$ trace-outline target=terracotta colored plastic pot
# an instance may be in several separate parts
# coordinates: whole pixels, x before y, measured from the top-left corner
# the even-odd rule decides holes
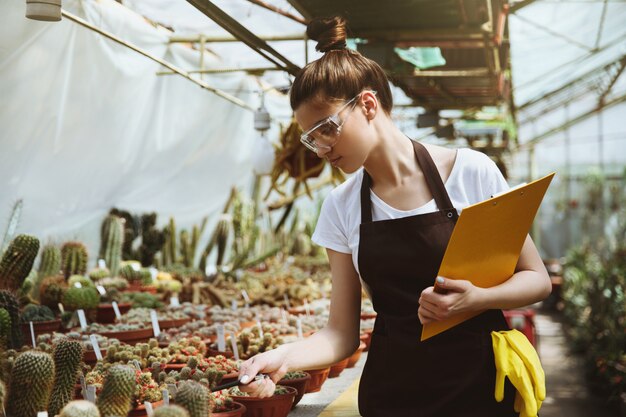
[[[233,358],[234,356],[233,352],[231,351],[220,351],[209,348],[208,348],[205,356],[208,357],[213,357],[221,355],[227,358]]]
[[[242,415],[245,417],[271,417],[286,417],[291,410],[294,399],[297,393],[296,389],[292,387],[284,387],[290,392],[280,395],[276,395],[266,398],[239,396],[232,396],[233,400],[242,404],[246,407],[246,412]]]
[[[119,341],[134,345],[138,343],[144,342],[148,342],[150,338],[154,336],[153,330],[150,326],[146,328],[133,330],[122,331],[108,332],[103,332],[101,336],[118,339]]]
[[[191,317],[187,317],[185,318],[178,319],[164,320],[159,320],[159,326],[161,330],[179,327],[191,321]]]
[[[91,365],[95,364],[97,362],[97,358],[94,350],[84,350],[83,360],[86,364]],[[106,357],[106,354],[107,350],[101,348],[101,353],[103,357]]]
[[[377,317],[377,313],[361,313],[360,317],[361,317],[362,320],[374,319]]]
[[[117,320],[115,314],[112,304],[108,303],[98,304],[96,315],[96,323],[108,324],[113,323]],[[128,312],[132,308],[132,303],[118,303],[119,310],[122,315]]]
[[[243,416],[247,409],[244,405],[240,403],[235,401],[234,403],[233,401],[234,408],[228,411],[218,412],[212,412],[209,414],[213,417],[239,417]]]
[[[330,371],[330,367],[316,370],[304,370],[312,377],[309,381],[305,392],[308,393],[316,392],[320,391],[322,386],[328,377]]]
[[[145,405],[142,404],[134,408],[128,413],[128,417],[146,417],[149,415],[148,414],[146,410]],[[153,410],[160,406],[163,405],[163,400],[162,400],[152,403]]]
[[[167,373],[167,372],[172,371],[179,371],[185,367],[187,363],[167,363],[169,364],[162,365],[162,370]]]
[[[36,340],[39,335],[47,333],[51,333],[60,329],[61,325],[61,319],[57,319],[55,320],[45,321],[33,322],[33,328]],[[23,340],[25,344],[32,345],[32,343],[29,322],[25,323],[21,323],[21,327],[23,336]]]
[[[292,406],[293,410],[306,392],[307,386],[311,379],[311,375],[305,372],[306,376],[301,378],[293,379],[283,379],[278,382],[279,385],[286,386],[294,387],[297,391],[296,397],[294,398],[294,402]]]
[[[347,368],[351,368],[354,367],[360,358],[362,354],[362,353],[365,349],[366,345],[363,341],[361,341],[358,349],[353,353],[349,359],[348,363]]]
[[[347,366],[349,361],[350,357],[348,357],[336,363],[331,366],[329,374],[329,378],[334,378],[338,377]]]
[[[231,372],[233,373],[226,374],[223,376],[221,382],[220,380],[220,384],[225,384],[231,382],[232,382],[238,379],[239,373],[237,372]]]

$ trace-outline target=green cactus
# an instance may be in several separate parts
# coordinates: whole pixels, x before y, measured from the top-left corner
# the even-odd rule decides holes
[[[13,417],[31,417],[36,416],[38,412],[47,410],[48,403],[54,379],[55,370],[53,360],[50,354],[37,351],[25,351],[16,358],[11,373],[10,394],[8,398],[7,414]]]
[[[104,259],[108,268],[113,276],[117,276],[122,258],[122,251],[124,243],[124,228],[125,220],[115,215],[109,215],[104,219],[101,229],[101,243],[99,255],[100,259]]]
[[[89,278],[93,281],[91,282],[97,282],[102,279],[112,277],[111,271],[107,268],[95,268],[88,273]]]
[[[62,261],[62,270],[66,279],[73,275],[84,275],[87,269],[88,255],[86,246],[80,242],[67,242],[61,247]]]
[[[311,251],[311,241],[308,235],[301,232],[295,237],[292,248],[291,253],[294,255],[300,255],[302,256],[309,255]]]
[[[8,311],[4,308],[0,308],[0,349],[6,349],[8,344],[9,339],[11,330],[11,319]]]
[[[194,381],[180,382],[175,398],[176,404],[177,404],[185,408],[189,413],[190,417],[207,417],[209,414],[209,402],[210,398],[209,391],[206,387]]]
[[[110,367],[104,380],[102,390],[97,400],[97,405],[102,417],[126,416],[130,410],[132,398],[136,388],[135,372],[131,367],[123,365],[115,365]]]
[[[76,283],[80,283],[81,288],[82,287],[95,287],[95,285],[92,280],[88,277],[84,275],[72,275],[68,278],[67,282],[69,287],[75,287]]]
[[[119,273],[120,276],[126,279],[130,282],[138,282],[143,284],[148,285],[152,283],[152,275],[149,268],[141,268],[139,262],[135,261],[125,261],[120,268]]]
[[[187,410],[182,407],[175,405],[169,405],[167,406],[162,406],[157,408],[154,412],[153,417],[189,417]]]
[[[100,417],[100,413],[96,405],[89,401],[83,400],[76,400],[68,403],[59,413],[59,417]]]
[[[34,261],[38,253],[40,244],[39,239],[32,235],[20,234],[11,243],[0,260],[0,289],[7,289],[11,291],[16,291],[20,288],[32,269]]]
[[[97,308],[100,300],[98,291],[93,287],[84,287],[80,288],[74,287],[69,287],[63,296],[63,305],[67,310],[74,311],[79,309],[88,310]]]
[[[162,249],[165,241],[164,232],[156,228],[157,214],[155,213],[141,215],[141,228],[142,242],[137,252],[137,257],[141,262],[144,267],[147,267],[155,264],[155,254]]]
[[[217,258],[216,265],[221,266],[222,265],[224,256],[226,250],[231,227],[232,223],[232,218],[228,215],[222,215],[217,224],[216,229],[216,241],[218,253]]]
[[[58,310],[58,303],[62,302],[64,295],[68,288],[65,278],[61,274],[56,276],[53,276],[44,278],[39,287],[39,299],[41,304],[45,305],[54,310]]]
[[[42,282],[46,277],[58,275],[60,273],[61,265],[61,251],[57,246],[49,244],[43,247],[38,272],[38,274],[33,292],[33,296],[38,299],[39,297],[39,289]]]
[[[67,339],[63,339],[55,344],[53,355],[55,367],[55,373],[54,384],[48,409],[49,415],[56,416],[64,406],[73,399],[74,389],[83,355],[83,345],[80,341]]]
[[[8,348],[19,349],[22,345],[22,334],[20,326],[20,319],[19,304],[17,299],[11,292],[4,290],[0,290],[0,308],[4,309],[9,313],[10,319],[10,325],[11,327],[7,345]]]
[[[44,305],[29,304],[22,310],[21,317],[21,323],[35,322],[48,321],[55,320],[55,316],[53,311],[48,307]]]

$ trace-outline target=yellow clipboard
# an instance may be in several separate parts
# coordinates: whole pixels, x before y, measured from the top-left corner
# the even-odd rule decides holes
[[[544,177],[521,187],[517,187],[479,203],[464,208],[458,219],[445,252],[438,274],[446,278],[468,280],[478,287],[486,288],[498,285],[507,280],[514,274],[522,247],[546,191],[556,173],[552,173]],[[421,340],[425,340],[481,313],[475,312],[460,313],[447,319],[423,325]]]

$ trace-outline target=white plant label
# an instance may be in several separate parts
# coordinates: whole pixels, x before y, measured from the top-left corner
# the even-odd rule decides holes
[[[31,321],[30,320],[29,325],[30,331],[32,343],[33,348],[36,348],[35,332],[34,331],[33,322]]]
[[[116,301],[111,302],[116,318],[118,321],[122,319],[121,312],[120,313],[119,307]]]
[[[64,307],[62,303],[58,303],[58,307],[61,314],[64,314],[65,312]]]
[[[245,307],[248,308],[250,303],[250,299],[246,290],[245,289],[241,291],[243,297],[245,302]]]
[[[155,310],[151,310],[150,313],[153,330],[154,337],[158,337],[160,334],[160,328],[159,326],[157,313]]]
[[[149,269],[151,276],[151,280],[154,282],[156,279],[158,274],[158,270],[156,268],[152,267],[149,268]]]
[[[97,285],[96,288],[99,293],[101,296],[105,296],[106,295],[106,291],[104,287],[101,285]]]
[[[145,401],[144,403],[145,407],[148,417],[151,417],[153,414],[153,410],[152,403],[148,402],[150,401]]]
[[[305,298],[304,302],[305,304],[305,312],[308,319],[310,316],[310,309],[309,304],[307,299]]]
[[[288,323],[287,314],[284,308],[281,308],[281,315],[282,321],[286,324]]]
[[[98,268],[103,269],[107,268],[106,267],[106,261],[103,259],[99,259],[98,262]]]
[[[74,285],[76,288],[82,288],[82,284],[79,282],[75,282]]]
[[[257,320],[257,324],[259,331],[260,338],[263,339],[264,337],[264,335],[261,321],[259,320]]]
[[[290,306],[289,298],[286,292],[283,296],[286,306],[287,310],[288,308],[289,310]]]
[[[135,264],[137,263],[133,263],[132,262],[131,267],[134,271],[139,271],[140,269],[139,265]]]
[[[90,337],[90,341],[94,350],[95,355],[98,360],[102,360],[103,359],[99,344],[95,334],[91,334]]]
[[[297,334],[298,338],[302,339],[303,337],[302,322],[300,318],[297,318]]]
[[[86,391],[86,399],[91,402],[94,403],[96,402],[96,387],[93,385],[88,385]]]
[[[207,264],[205,270],[205,274],[209,277],[217,274],[217,266],[214,264]]]
[[[233,352],[235,360],[239,361],[239,355],[236,337],[235,337],[234,333],[231,333],[230,335],[231,345]]]
[[[41,412],[37,412],[37,417],[48,417],[48,412],[46,411],[39,411]]]
[[[169,394],[170,392],[171,394],[174,398],[177,392],[177,388],[176,384],[172,384],[171,383],[167,384]]]
[[[180,304],[178,296],[172,296],[170,299],[170,306],[173,307],[180,307]]]
[[[79,378],[82,390],[83,398],[86,399],[87,386],[86,383],[84,375],[80,375],[80,377]]]
[[[163,389],[162,391],[162,395],[163,401],[165,406],[168,406],[170,403],[169,393],[168,389]]]
[[[231,299],[231,307],[232,311],[237,311],[237,302],[234,298],[232,301]]]
[[[88,326],[86,316],[84,310],[80,309],[76,311],[78,312],[77,313],[80,325],[82,330],[86,330]]]
[[[226,350],[225,343],[225,332],[224,325],[220,323],[217,327],[217,341],[218,351],[223,352]]]

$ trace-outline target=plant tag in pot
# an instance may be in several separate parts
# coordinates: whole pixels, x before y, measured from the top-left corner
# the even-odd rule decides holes
[[[34,330],[33,323],[32,321],[29,321],[29,325],[31,337],[32,343],[33,348],[36,348],[35,334]]]
[[[169,391],[168,389],[164,389],[160,392],[162,392],[162,396],[165,407],[166,406],[170,404]]]
[[[119,307],[116,301],[112,301],[112,307],[114,311],[116,318],[116,320],[120,321],[122,318],[121,313],[119,309]]]
[[[232,311],[237,311],[237,302],[234,298],[232,301],[231,299],[231,307]]]
[[[234,333],[231,333],[230,335],[231,345],[233,352],[235,360],[239,361],[238,360],[240,359],[238,350],[237,341],[235,336]]]
[[[150,313],[153,330],[154,337],[158,337],[160,334],[160,329],[158,321],[157,313],[155,310],[151,310]]]
[[[241,291],[243,297],[245,302],[245,307],[248,308],[250,303],[250,299],[246,290],[245,289]]]
[[[260,338],[262,339],[264,338],[264,334],[262,324],[260,320],[257,320],[257,324],[259,331]]]
[[[287,324],[288,322],[287,316],[286,312],[284,308],[281,308],[281,318],[284,324]]]
[[[305,312],[308,319],[310,316],[310,309],[309,304],[307,299],[305,298],[304,302],[305,308]]]
[[[98,262],[98,268],[103,269],[107,268],[106,267],[106,261],[103,259],[99,259]]]
[[[152,403],[148,402],[150,401],[145,401],[144,403],[145,407],[148,417],[151,417],[153,414],[153,410]]]
[[[58,307],[61,314],[64,314],[65,312],[64,307],[62,303],[58,303]]]
[[[220,323],[217,327],[217,341],[218,351],[223,352],[226,350],[225,345],[225,332],[224,325]]]
[[[303,337],[302,322],[300,318],[297,318],[297,334],[298,338],[302,339]]]
[[[86,399],[91,402],[94,403],[96,402],[96,387],[93,385],[88,385],[86,391]]]
[[[168,389],[168,393],[172,393],[170,394],[175,397],[175,396],[177,392],[177,388],[176,384],[168,383],[167,385]]]
[[[90,337],[90,341],[94,350],[95,355],[98,360],[102,360],[103,359],[101,351],[95,334],[92,334],[88,337]]]
[[[104,287],[101,285],[97,285],[96,288],[99,293],[101,296],[105,296],[106,295],[106,291]]]
[[[286,306],[287,310],[288,308],[289,310],[290,306],[289,298],[286,292],[283,296]]]
[[[37,417],[47,417],[49,416],[47,411],[39,411],[41,412],[37,412]]]
[[[170,299],[170,306],[173,307],[180,307],[180,304],[178,296],[172,296]]]
[[[88,325],[87,324],[86,316],[84,310],[80,309],[76,311],[78,312],[77,313],[80,325],[82,330],[86,330]]]

